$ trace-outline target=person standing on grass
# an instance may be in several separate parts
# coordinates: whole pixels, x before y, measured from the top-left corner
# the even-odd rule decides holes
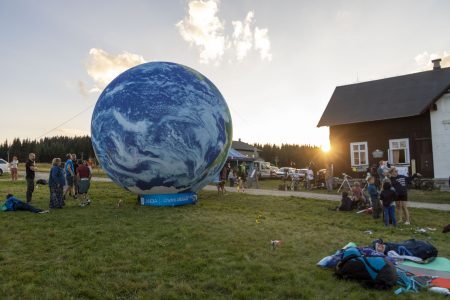
[[[306,173],[307,185],[307,189],[310,190],[312,189],[312,186],[314,178],[314,174],[312,169],[310,165]]]
[[[18,176],[18,166],[19,162],[17,158],[17,156],[13,156],[13,159],[10,164],[11,178],[14,184],[17,180]]]
[[[67,194],[67,193],[74,198],[76,198],[74,194],[74,178],[75,174],[74,171],[74,167],[72,159],[72,155],[69,153],[68,155],[67,153],[67,158],[64,169],[65,169],[65,173],[66,181],[68,187],[64,194],[63,198],[66,198]]]
[[[396,203],[398,211],[399,217],[398,219],[406,225],[410,225],[410,215],[407,206],[408,195],[407,192],[407,186],[409,179],[409,177],[403,175],[399,175],[397,169],[393,168],[391,171],[391,177],[390,179],[394,188],[395,188],[397,195]]]
[[[380,200],[381,200],[383,204],[384,214],[384,223],[386,227],[389,225],[390,221],[392,221],[393,226],[396,226],[395,207],[396,193],[391,187],[391,183],[387,182],[386,180],[383,184],[383,189],[380,195]]]
[[[34,183],[35,176],[35,172],[37,168],[35,164],[35,157],[36,157],[34,153],[30,153],[28,157],[29,157],[25,165],[26,173],[27,190],[26,193],[26,202],[28,203],[32,201],[32,195],[34,191],[35,181]]]
[[[334,172],[333,163],[331,162],[329,163],[328,163],[325,176],[326,186],[328,192],[332,192],[333,190]]]
[[[92,175],[92,174],[88,166],[86,161],[83,162],[80,160],[77,161],[78,166],[77,170],[78,170],[77,174],[79,185],[79,194],[81,198],[81,201],[80,206],[83,207],[90,204],[91,202],[87,194],[90,187],[90,182]]]
[[[373,176],[369,176],[367,180],[368,182],[368,191],[370,198],[370,199],[372,206],[372,215],[374,219],[378,219],[379,218],[380,208],[380,202],[378,196],[378,191],[375,184],[375,177]]]
[[[50,191],[50,202],[49,207],[50,209],[61,208],[65,205],[63,198],[63,190],[65,183],[64,174],[61,168],[61,158],[54,158],[52,161],[52,167],[50,171],[49,178],[48,182]]]
[[[76,154],[72,154],[73,169],[74,173],[74,194],[76,197],[79,193],[79,183],[77,173],[78,164],[77,162],[77,158]]]

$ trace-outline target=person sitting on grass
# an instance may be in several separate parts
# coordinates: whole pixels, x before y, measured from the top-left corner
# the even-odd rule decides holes
[[[80,206],[83,207],[90,204],[91,202],[87,194],[90,187],[90,183],[92,175],[92,174],[88,166],[86,161],[83,162],[80,160],[77,161],[78,166],[77,171],[77,180],[79,184],[79,194],[81,197],[81,201]]]
[[[44,210],[37,208],[34,207],[27,203],[26,203],[15,197],[11,194],[6,195],[6,200],[4,203],[0,208],[0,211],[5,211],[3,212],[10,211],[15,211],[20,210],[29,211],[35,213],[36,213],[42,214],[50,212],[48,210]]]
[[[388,180],[383,183],[383,189],[380,195],[380,200],[381,200],[383,204],[384,214],[384,221],[386,228],[389,224],[391,220],[392,221],[392,225],[396,227],[395,208],[396,192],[391,188],[391,184]]]
[[[362,191],[361,186],[359,182],[354,182],[353,186],[351,190],[352,194],[352,200],[355,206],[359,209],[360,209],[364,208],[365,204],[365,202]]]
[[[353,207],[353,202],[348,195],[348,194],[349,193],[344,191],[342,194],[341,205],[335,209],[338,211],[352,211]]]

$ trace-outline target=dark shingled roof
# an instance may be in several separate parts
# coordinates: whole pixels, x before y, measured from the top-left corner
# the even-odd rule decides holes
[[[239,140],[240,141],[233,141],[232,144],[232,148],[233,148],[239,151],[239,150],[248,151],[254,151],[255,147],[251,145],[246,143]],[[262,151],[258,149],[257,149],[257,151]]]
[[[450,89],[450,68],[444,68],[442,69],[434,70],[400,76],[336,87],[332,96],[317,126],[330,126],[372,121],[399,118],[419,115],[427,111],[431,105]]]

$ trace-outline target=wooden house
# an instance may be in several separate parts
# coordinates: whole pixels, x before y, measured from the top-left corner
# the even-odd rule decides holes
[[[433,70],[400,76],[336,87],[332,96],[317,126],[329,126],[332,158],[336,176],[340,176],[344,173],[355,176],[363,177],[368,168],[383,160],[406,171],[410,174],[417,172],[428,178],[448,178],[450,174],[450,68],[441,68],[439,59],[433,61],[434,65]]]

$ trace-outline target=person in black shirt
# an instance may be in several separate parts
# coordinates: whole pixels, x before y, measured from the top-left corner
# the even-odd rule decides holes
[[[37,169],[35,165],[35,156],[34,152],[29,154],[29,158],[27,161],[25,166],[26,172],[27,191],[26,192],[26,202],[28,203],[32,201],[32,195],[34,191],[34,187],[35,183],[34,182],[35,176],[35,172]]]
[[[385,226],[389,225],[390,221],[392,222],[393,226],[396,226],[395,209],[395,201],[397,197],[397,195],[395,191],[391,188],[391,183],[387,181],[386,180],[383,184],[383,189],[381,193],[380,194],[380,200],[381,200],[383,204],[384,214],[384,220]]]
[[[390,179],[394,188],[395,188],[397,196],[396,203],[398,209],[399,217],[400,221],[406,225],[410,225],[410,215],[407,206],[408,195],[407,192],[407,185],[411,179],[408,177],[403,175],[399,175],[397,169],[393,168],[390,173],[391,175]]]
[[[342,211],[351,211],[353,208],[353,202],[350,197],[349,197],[347,192],[343,192],[342,194],[341,205],[335,210]]]

